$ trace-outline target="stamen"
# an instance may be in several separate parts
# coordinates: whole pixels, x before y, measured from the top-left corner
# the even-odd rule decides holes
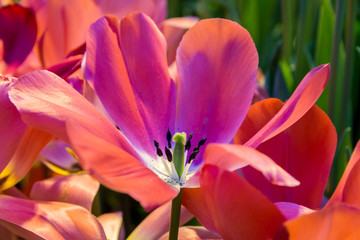
[[[159,148],[159,143],[155,140],[154,139],[154,144],[156,148]]]
[[[169,162],[172,162],[172,154],[170,150],[168,150],[170,149],[165,146],[165,153],[167,158]]]
[[[189,157],[188,162],[189,165],[193,159],[194,160],[196,156],[199,152],[198,148],[196,151],[194,147],[194,150]]]
[[[166,137],[168,144],[168,148],[171,149],[171,140],[172,136],[170,130],[168,129]]]
[[[167,161],[162,157],[160,157],[161,160],[165,168],[165,169],[169,176],[172,175],[171,170],[169,168]]]
[[[193,134],[193,132],[191,132],[187,141],[185,145],[185,150],[187,150],[188,151],[191,147],[191,141]]]
[[[195,159],[196,155],[199,153],[200,146],[204,145],[207,139],[208,138],[203,138],[205,139],[201,139],[198,144],[193,150],[193,151],[189,157],[188,161],[186,162],[191,163],[191,161]]]
[[[205,144],[205,143],[207,139],[208,138],[203,138],[205,139],[201,139],[198,144],[198,148],[199,147]]]
[[[179,179],[179,177],[177,173],[177,171],[174,164],[171,163],[170,166],[171,166],[172,176],[173,179]]]
[[[156,148],[157,154],[160,158],[161,157],[163,156],[163,153],[159,147],[159,143],[155,140],[154,139],[154,144]]]
[[[191,165],[191,164],[188,163],[188,165],[187,163],[184,169],[183,173],[180,179],[180,180],[182,183],[185,179],[189,169]]]

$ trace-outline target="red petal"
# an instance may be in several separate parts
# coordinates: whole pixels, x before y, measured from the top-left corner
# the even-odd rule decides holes
[[[285,131],[259,145],[256,149],[268,156],[275,162],[300,182],[299,186],[292,188],[287,188],[275,186],[271,184],[260,174],[249,167],[241,169],[246,179],[260,190],[274,202],[293,202],[314,209],[316,209],[320,207],[331,166],[335,152],[337,140],[336,131],[331,121],[325,113],[318,106],[313,106],[307,113]],[[264,119],[272,117],[266,113],[264,117],[259,111],[257,116],[251,116],[247,122],[252,122],[252,119]],[[280,103],[276,103],[270,100],[265,100],[256,104],[258,105],[267,106],[270,102],[279,107]],[[243,125],[241,129],[249,129],[252,125]]]
[[[279,228],[285,219],[276,206],[256,189],[235,173],[231,172],[223,171],[214,166],[206,165],[200,178],[200,182],[205,201],[210,211],[212,217],[215,222],[215,225],[221,236],[225,239],[239,239],[240,237],[244,239],[267,239],[272,237]]]

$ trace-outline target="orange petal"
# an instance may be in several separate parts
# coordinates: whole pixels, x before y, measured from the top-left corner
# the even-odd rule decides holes
[[[337,239],[356,240],[360,238],[360,209],[352,207],[345,204],[334,204],[333,206],[314,213],[305,215],[295,219],[285,222],[283,228],[278,233],[275,238],[275,240],[285,239],[294,240],[302,240],[306,239],[317,240],[339,240]]]
[[[358,187],[360,183],[360,140],[355,147],[352,155],[348,164],[338,185],[335,191],[327,204],[328,207],[337,201],[343,201],[356,206],[360,208],[360,201]]]

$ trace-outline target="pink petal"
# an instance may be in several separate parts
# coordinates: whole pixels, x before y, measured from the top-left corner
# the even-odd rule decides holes
[[[0,171],[1,173],[11,159],[15,152],[17,147],[20,143],[22,137],[26,129],[26,126],[21,119],[20,115],[17,110],[15,106],[11,103],[9,99],[8,92],[12,84],[10,79],[3,79],[0,75],[0,112],[7,114],[0,114],[0,146],[2,146],[2,150],[0,152]]]
[[[11,100],[16,106],[20,112],[24,121],[29,125],[50,133],[69,144],[69,140],[65,127],[65,122],[70,119],[73,119],[96,135],[111,143],[119,146],[136,156],[134,149],[115,127],[93,106],[84,98],[63,80],[54,74],[46,71],[37,71],[25,75],[19,78],[14,85],[10,93]]]
[[[179,190],[171,186],[159,178],[156,174],[127,152],[117,146],[107,142],[91,133],[86,129],[72,121],[67,123],[67,129],[71,140],[71,144],[79,158],[79,161],[82,167],[103,184],[114,190],[127,193],[134,198],[139,201],[146,210],[150,210],[172,199],[177,195]]]
[[[335,152],[337,140],[336,131],[331,121],[326,114],[318,106],[313,106],[310,110],[295,123],[286,130],[259,145],[256,149],[269,157],[301,183],[298,187],[292,188],[287,188],[275,186],[271,184],[257,171],[249,167],[242,169],[244,177],[270,199],[274,202],[293,202],[314,209],[320,208],[329,173]],[[248,121],[244,121],[244,125],[239,129],[249,129],[253,125],[247,125],[246,122],[255,122],[264,117],[270,119],[274,116],[263,114],[259,111],[255,118],[254,114]],[[264,100],[257,105],[265,104],[258,109],[263,109],[268,106],[267,102],[272,100]]]
[[[110,240],[120,240],[125,239],[125,228],[123,222],[123,217],[121,212],[113,212],[115,213],[111,213],[103,214],[97,218],[98,220],[101,224],[106,234],[107,239]]]
[[[21,141],[18,145],[16,151],[9,162],[4,170],[0,174],[0,191],[9,188],[13,186],[17,183],[29,172],[41,150],[53,137],[50,135],[37,129],[30,127],[28,127],[22,137]]]
[[[60,176],[47,179],[37,182],[33,186],[30,194],[30,198],[34,200],[53,201],[57,201],[61,202],[70,203],[81,206],[85,208],[91,212],[92,205],[95,195],[96,195],[100,185],[95,179],[86,174],[82,174],[80,175]]]
[[[201,187],[205,201],[210,211],[210,213],[221,236],[225,239],[253,239],[268,239],[272,237],[279,228],[285,219],[275,205],[257,190],[234,172],[230,172],[224,171],[214,166],[206,165],[203,170],[200,180]]]
[[[15,4],[10,5],[5,7],[0,8],[0,39],[2,40],[4,48],[4,52],[3,59],[8,66],[2,74],[8,74],[13,72],[25,59],[32,49],[35,43],[37,34],[37,28],[34,14],[32,10],[28,8],[25,8]]]
[[[5,227],[9,227],[15,233],[27,239],[33,239],[34,236],[39,236],[34,239],[82,239],[86,240],[91,239],[106,239],[104,232],[100,224],[93,215],[83,208],[75,205],[56,202],[34,201],[16,198],[4,195],[0,195],[0,214],[1,224],[5,225]]]
[[[286,220],[291,220],[295,218],[299,217],[303,215],[315,212],[315,210],[310,209],[304,206],[289,202],[276,202],[275,204],[276,206],[284,216],[285,216]]]
[[[248,32],[235,22],[223,19],[210,19],[200,21],[185,34],[179,46],[176,59],[178,75],[178,106],[176,131],[193,132],[194,136],[192,141],[196,143],[201,139],[207,137],[207,142],[229,143],[243,120],[250,105],[254,93],[258,66],[258,55],[254,44]]]
[[[357,189],[360,182],[360,140],[355,147],[352,155],[348,164],[338,185],[335,191],[326,206],[331,206],[337,201],[343,201],[350,204],[355,206],[360,207],[359,193]]]
[[[198,240],[207,239],[205,240],[215,239],[220,240],[221,238],[213,233],[210,232],[203,227],[201,227],[197,226],[197,227],[192,226],[189,226],[185,227],[180,227],[179,230],[178,239],[181,240]],[[164,234],[159,240],[167,240],[169,237],[169,233]]]
[[[169,230],[170,219],[171,207],[171,201],[164,204],[156,209],[143,220],[135,229],[130,235],[127,239],[130,240],[142,239],[153,240],[157,239]],[[193,216],[183,207],[181,207],[180,226],[184,224],[190,220]]]
[[[304,115],[315,103],[318,98],[321,94],[325,87],[330,74],[330,64],[325,64],[327,65],[322,65],[311,70],[304,78],[290,98],[276,115],[259,131],[249,140],[244,145],[249,146],[255,148],[262,142],[273,137],[288,128]]]
[[[233,171],[243,167],[249,165],[253,168],[261,172],[267,180],[274,184],[281,186],[296,186],[300,184],[298,181],[279,166],[269,157],[254,149],[244,146],[240,145],[226,144],[210,144],[206,149],[204,157],[205,159],[205,164],[209,164],[217,166],[221,168],[229,171]]]
[[[119,29],[118,19],[110,16],[101,19],[92,25],[87,43],[86,67],[85,74],[87,78],[94,83],[95,90],[105,108],[121,130],[137,148],[150,154],[156,156],[153,144],[154,138],[163,146],[166,141],[166,133],[169,126],[173,126],[175,106],[175,87],[167,71],[166,54],[166,44],[164,38],[149,17],[141,13],[134,13],[126,16],[122,21]]]

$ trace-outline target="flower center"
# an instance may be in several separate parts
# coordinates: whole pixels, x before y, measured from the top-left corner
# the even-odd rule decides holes
[[[168,130],[166,137],[168,145],[164,147],[164,151],[166,156],[166,160],[161,149],[158,142],[154,139],[154,144],[156,149],[156,153],[162,162],[167,173],[170,178],[181,186],[185,183],[188,172],[192,162],[200,151],[200,147],[205,144],[206,138],[200,140],[197,146],[193,149],[192,153],[188,156],[188,153],[191,147],[191,140],[194,133],[190,133],[189,137],[183,132],[181,133],[177,132],[172,136],[171,132]],[[172,149],[172,142],[176,143]]]

